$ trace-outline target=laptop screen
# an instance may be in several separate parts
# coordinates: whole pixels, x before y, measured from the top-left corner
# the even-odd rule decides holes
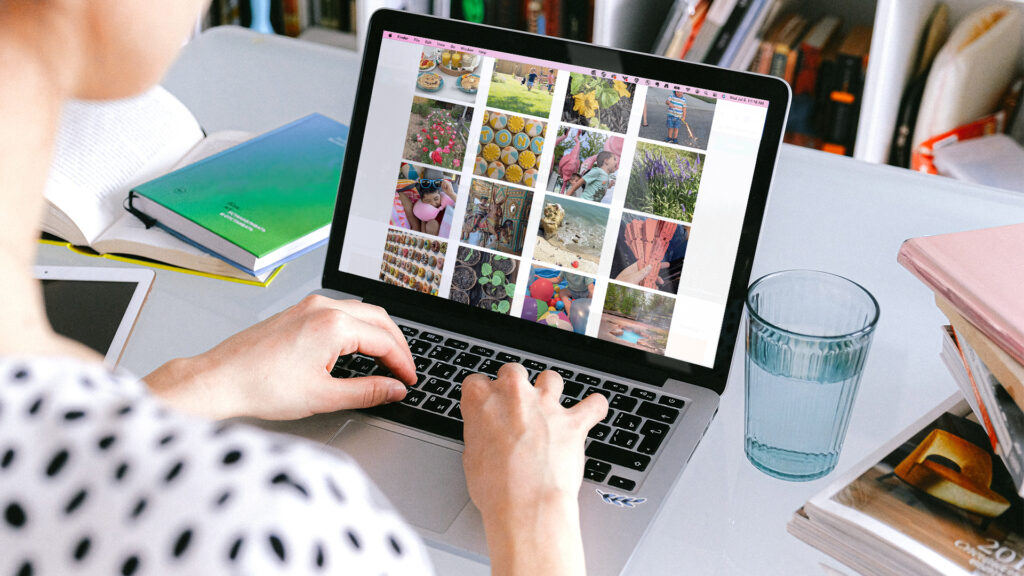
[[[361,148],[354,184],[338,267],[341,271],[541,325],[707,367],[714,366],[768,106],[766,101],[656,78],[640,77],[384,30]]]

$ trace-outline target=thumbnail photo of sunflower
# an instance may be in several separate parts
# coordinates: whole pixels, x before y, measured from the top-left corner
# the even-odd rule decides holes
[[[566,94],[562,114],[562,122],[624,134],[627,129],[636,85],[613,78],[607,78],[571,72],[569,89]]]

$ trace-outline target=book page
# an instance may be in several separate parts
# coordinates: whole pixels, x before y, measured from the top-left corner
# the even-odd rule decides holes
[[[65,107],[57,139],[54,159],[45,190],[46,199],[76,223],[80,234],[65,239],[76,244],[89,244],[123,212],[122,203],[131,187],[164,173],[204,137],[195,118],[185,106],[162,87],[158,86],[141,95],[123,100],[95,102],[72,101]]]

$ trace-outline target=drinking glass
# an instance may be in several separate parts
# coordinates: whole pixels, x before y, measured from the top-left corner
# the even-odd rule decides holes
[[[746,301],[748,315],[746,341],[745,454],[754,466],[771,476],[792,481],[804,481],[822,477],[834,469],[844,440],[859,382],[879,316],[878,303],[870,293],[857,283],[833,274],[808,270],[789,270],[765,275],[750,286]]]

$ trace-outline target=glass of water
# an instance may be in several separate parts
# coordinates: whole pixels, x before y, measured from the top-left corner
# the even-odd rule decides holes
[[[748,315],[746,345],[745,454],[754,466],[771,476],[792,481],[805,481],[822,477],[834,469],[844,440],[860,378],[879,316],[879,306],[874,297],[861,286],[841,276],[810,270],[791,270],[768,274],[750,285],[746,301]]]

